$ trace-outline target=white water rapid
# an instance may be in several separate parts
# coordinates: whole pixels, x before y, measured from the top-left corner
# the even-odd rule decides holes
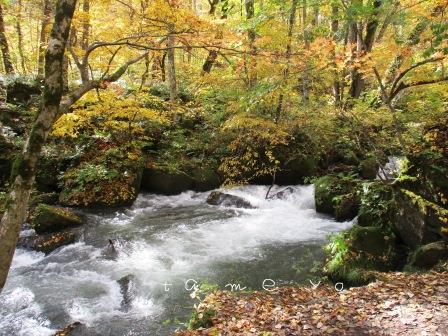
[[[71,322],[78,321],[84,324],[75,335],[168,335],[179,325],[170,325],[162,322],[175,316],[186,318],[191,312],[192,300],[184,288],[184,281],[191,279],[224,285],[231,282],[259,290],[263,279],[275,279],[279,284],[305,281],[309,273],[301,272],[297,265],[312,266],[316,258],[321,258],[321,248],[328,234],[347,228],[351,223],[338,223],[315,212],[312,186],[294,186],[295,192],[283,200],[265,200],[266,186],[248,186],[225,191],[248,199],[257,209],[236,209],[210,206],[205,203],[208,193],[186,192],[176,196],[140,195],[133,206],[115,211],[88,211],[81,241],[59,249],[48,255],[17,249],[6,287],[0,297],[0,335],[50,336]],[[132,277],[130,288],[131,295],[125,306],[118,280],[128,275]],[[115,242],[115,251],[107,244],[110,238]]]

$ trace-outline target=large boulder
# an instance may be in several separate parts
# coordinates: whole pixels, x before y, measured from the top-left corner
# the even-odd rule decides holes
[[[303,157],[288,161],[276,175],[275,183],[279,185],[295,185],[303,183],[305,178],[315,176],[317,171],[317,164],[315,158],[311,156]]]
[[[64,231],[62,232],[52,233],[41,235],[37,235],[24,237],[20,237],[18,241],[17,246],[24,248],[33,250],[41,252],[47,254],[55,250],[60,247],[74,243],[76,239],[77,235],[74,231]]]
[[[404,244],[414,249],[421,245],[437,241],[443,238],[443,234],[442,231],[446,224],[443,222],[431,207],[425,205],[424,201],[420,196],[407,192],[400,191],[395,194],[396,206],[396,215],[394,221],[394,228]],[[418,198],[414,200],[410,195]]]
[[[396,213],[395,191],[392,186],[378,181],[365,184],[361,194],[361,202],[357,220],[357,224],[361,226],[389,226],[394,220]]]
[[[44,204],[39,204],[31,215],[30,218],[31,225],[38,234],[53,232],[59,231],[65,229],[79,226],[83,224],[83,221],[81,217],[69,210],[48,205]]]
[[[195,182],[193,178],[185,173],[177,172],[171,172],[160,169],[151,168],[147,168],[143,170],[142,183],[141,185],[143,190],[153,193],[157,194],[168,195],[176,195],[188,190],[194,190]]]
[[[398,253],[395,236],[390,232],[380,227],[362,227],[355,225],[349,230],[333,237],[331,242],[326,248],[329,255],[324,268],[325,273],[333,280],[342,282],[346,285],[363,285],[373,280],[372,271],[388,271],[396,268],[398,261],[397,257]]]
[[[257,207],[255,207],[248,201],[243,198],[238,196],[232,195],[217,191],[213,191],[215,192],[211,192],[206,201],[208,204],[218,206],[218,205],[231,207],[251,209],[255,209]]]
[[[380,166],[378,162],[378,158],[371,157],[361,161],[358,167],[360,174],[362,178],[370,180],[374,180],[377,176],[378,170]]]
[[[416,250],[411,258],[410,265],[416,267],[424,269],[429,269],[437,264],[442,261],[448,260],[448,243],[444,241],[439,241],[424,245],[420,247]]]
[[[338,221],[350,220],[356,217],[360,206],[359,189],[360,187],[357,181],[347,178],[343,178],[333,175],[327,175],[316,180],[315,185],[315,203],[317,212],[328,214],[334,216]]]
[[[201,192],[203,192],[215,189],[219,187],[221,183],[221,178],[217,171],[216,167],[205,166],[203,167],[196,167],[187,172],[175,172],[159,168],[145,168],[143,172],[141,188],[144,190],[152,193],[166,195],[175,195],[190,190]]]
[[[141,150],[130,145],[121,147],[116,147],[111,143],[106,142],[106,140],[98,140],[98,146],[106,147],[102,150],[89,149],[82,158],[80,163],[65,172],[63,182],[63,188],[60,194],[59,200],[60,204],[67,206],[92,207],[112,207],[127,206],[132,204],[138,196],[140,189],[143,171],[143,162]]]

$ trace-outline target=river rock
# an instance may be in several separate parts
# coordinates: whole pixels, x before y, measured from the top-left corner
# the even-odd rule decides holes
[[[20,237],[18,241],[17,246],[41,252],[47,254],[55,250],[60,247],[71,244],[75,242],[76,236],[75,232],[69,231],[65,231],[63,232],[53,233],[42,235],[37,235],[24,237]]]
[[[122,295],[121,309],[125,311],[129,309],[132,303],[135,298],[135,276],[131,274],[128,275],[121,278],[117,281],[120,287],[120,291]]]
[[[434,242],[420,247],[416,250],[411,259],[411,266],[413,266],[425,269],[429,269],[434,266],[441,261],[448,260],[448,243],[444,241],[437,241],[439,242]]]
[[[76,227],[82,225],[83,221],[81,217],[69,210],[48,205],[44,204],[39,204],[36,208],[34,212],[30,217],[31,224],[35,231],[39,234],[59,231],[66,228]]]
[[[287,198],[295,192],[295,189],[292,187],[288,187],[276,193],[270,197],[268,198],[271,199],[278,199],[283,200]]]
[[[211,192],[206,201],[208,204],[217,206],[219,205],[233,207],[250,209],[254,209],[257,207],[255,207],[248,201],[243,198],[238,196],[232,195],[217,191],[212,191],[214,192]]]

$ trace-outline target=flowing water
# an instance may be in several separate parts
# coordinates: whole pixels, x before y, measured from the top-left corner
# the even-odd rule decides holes
[[[78,321],[84,324],[74,335],[168,335],[180,325],[167,322],[177,317],[184,322],[190,314],[195,301],[185,288],[185,281],[192,278],[199,283],[205,281],[222,286],[231,283],[252,289],[261,289],[264,279],[273,279],[276,285],[307,282],[315,276],[310,270],[322,257],[322,247],[328,234],[347,228],[351,223],[338,223],[315,212],[312,186],[294,186],[295,192],[283,200],[265,200],[266,186],[250,186],[233,189],[228,192],[248,199],[257,209],[238,209],[209,206],[205,202],[208,193],[186,192],[176,196],[140,195],[133,206],[116,211],[86,212],[87,224],[82,228],[83,232],[79,242],[59,249],[48,255],[17,249],[8,281],[0,299],[0,335],[51,335],[71,322]],[[132,274],[132,280],[128,287],[130,296],[125,300],[117,280]],[[109,246],[108,239],[114,240],[115,250]]]

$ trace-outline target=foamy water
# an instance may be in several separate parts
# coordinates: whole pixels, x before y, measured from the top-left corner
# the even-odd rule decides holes
[[[85,324],[79,335],[168,335],[176,326],[162,325],[165,319],[189,314],[193,303],[183,286],[187,279],[205,280],[222,284],[239,281],[255,289],[263,278],[299,281],[301,276],[293,270],[294,263],[310,244],[317,252],[328,234],[345,229],[351,223],[339,223],[315,213],[312,186],[293,187],[296,191],[285,200],[265,200],[266,186],[248,186],[225,191],[249,200],[257,209],[237,209],[209,206],[204,203],[208,193],[188,192],[175,196],[141,195],[132,207],[113,212],[89,213],[81,241],[53,252],[49,255],[21,250],[16,251],[10,276],[0,299],[0,335],[50,335],[70,322],[78,321]],[[128,275],[133,275],[133,300],[125,310],[122,304],[123,297],[117,280]],[[115,252],[108,245],[108,239],[114,239]],[[166,284],[170,285],[170,292],[165,292]]]

